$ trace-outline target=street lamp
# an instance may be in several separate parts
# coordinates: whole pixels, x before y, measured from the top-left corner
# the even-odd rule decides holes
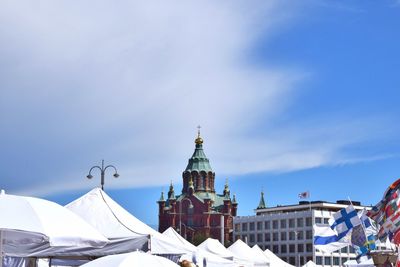
[[[179,205],[179,232],[181,236],[182,234],[182,223],[181,219],[182,215],[182,202],[186,200],[189,201],[189,207],[187,208],[192,209],[193,209],[194,205],[193,207],[192,201],[188,198],[185,198],[179,201],[180,204]],[[186,235],[186,230],[185,232],[185,237]]]
[[[89,169],[89,174],[86,176],[88,179],[92,179],[93,177],[91,173],[93,169],[99,169],[101,173],[101,189],[104,190],[104,185],[105,171],[109,168],[113,168],[115,172],[113,175],[115,179],[119,177],[119,175],[116,168],[112,165],[108,165],[104,167],[104,160],[102,160],[102,162],[101,167],[96,165],[96,166],[91,167],[90,171]]]

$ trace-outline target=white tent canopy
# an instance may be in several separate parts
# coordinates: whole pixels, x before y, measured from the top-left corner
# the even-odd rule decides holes
[[[189,249],[192,250],[195,255],[199,265],[203,265],[203,261],[205,261],[207,266],[208,267],[232,267],[236,266],[233,261],[226,259],[220,257],[216,255],[209,252],[203,250],[195,246],[189,242],[180,235],[171,227],[170,227],[162,233],[172,239],[177,243],[179,243],[183,245]]]
[[[269,260],[267,256],[265,254],[263,250],[256,244],[257,245],[255,245],[251,248],[256,255],[257,259],[264,259],[267,263],[268,266],[270,266]]]
[[[156,231],[138,219],[127,211],[112,199],[103,191],[99,188],[95,188],[83,196],[67,205],[66,207],[81,217],[105,236],[111,240],[115,239],[119,240],[122,238],[130,238],[139,239],[145,236],[150,236],[150,249],[153,254],[179,254],[190,253],[190,250],[180,245],[175,243],[167,237]]]
[[[171,261],[165,258],[138,251],[134,252],[115,255],[105,256],[80,266],[85,267],[123,267],[140,266],[169,267],[178,267],[178,265]]]
[[[305,265],[304,263],[303,267],[317,267],[317,266],[314,262],[310,260],[311,261],[308,261]]]
[[[199,245],[197,247],[203,250],[216,255],[222,258],[228,259],[231,260],[234,258],[234,254],[230,251],[225,248],[217,239],[209,238],[208,238]]]
[[[356,263],[358,262],[355,260],[349,260],[342,264],[347,267],[373,267],[375,266],[372,258],[368,260],[360,263]]]
[[[264,253],[267,257],[269,260],[270,266],[273,267],[294,267],[294,266],[287,263],[281,259],[268,249],[267,248],[264,252]]]
[[[38,198],[10,195],[6,195],[3,190],[0,195],[0,210],[2,214],[0,218],[0,266],[16,266],[26,263],[24,258],[33,257],[46,257],[55,255],[57,253],[63,253],[68,250],[73,250],[77,251],[96,248],[100,249],[110,242],[95,229],[88,224],[78,216],[67,209],[53,202]]]
[[[164,234],[162,235],[166,236],[172,240],[176,243],[180,244],[193,252],[197,250],[197,247],[188,241],[184,238],[171,227],[170,227],[162,233]]]
[[[39,254],[46,250],[59,251],[63,251],[66,249],[79,249],[91,247],[104,247],[109,241],[105,237],[74,213],[56,203],[42,199],[30,197],[18,196],[0,193],[0,210],[2,215],[0,218],[0,245],[0,249],[6,256],[27,257]]]
[[[269,266],[268,261],[266,257],[265,256],[261,256],[253,250],[246,244],[241,240],[239,239],[229,247],[228,246],[228,250],[232,252],[235,256],[235,260],[236,260],[247,266],[252,266],[250,265],[259,266]]]

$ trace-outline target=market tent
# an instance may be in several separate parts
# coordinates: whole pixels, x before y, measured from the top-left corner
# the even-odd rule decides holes
[[[372,258],[368,260],[360,263],[356,263],[358,262],[355,260],[349,260],[342,264],[347,267],[373,267],[375,266]]]
[[[150,254],[139,251],[134,252],[115,255],[105,256],[80,266],[83,267],[121,267],[142,266],[168,267],[178,267],[178,265],[171,261],[165,258]]]
[[[110,241],[74,213],[56,203],[43,199],[5,194],[3,190],[0,194],[0,211],[2,215],[0,218],[0,256],[27,257],[40,253],[45,250],[63,251],[69,248],[79,249],[97,247],[103,247]],[[0,266],[4,260],[0,259]]]
[[[317,266],[314,262],[310,260],[311,261],[308,261],[305,265],[304,263],[303,267],[317,267]]]
[[[207,267],[220,267],[218,266],[232,267],[236,266],[233,261],[226,259],[220,257],[216,255],[209,252],[203,250],[195,246],[191,243],[189,242],[185,239],[171,227],[170,227],[162,233],[165,235],[174,240],[176,243],[180,243],[186,247],[193,251],[192,255],[185,255],[188,256],[193,257],[194,253],[196,260],[200,266],[205,262]]]
[[[267,262],[268,266],[270,266],[269,260],[267,256],[265,255],[263,250],[256,244],[257,245],[255,245],[251,248],[256,255],[257,258],[265,259]]]
[[[165,237],[166,236],[172,240],[176,241],[174,242],[177,243],[178,243],[193,251],[196,251],[198,248],[194,245],[188,241],[184,238],[171,227],[170,227],[162,233]]]
[[[273,267],[294,267],[294,266],[289,264],[281,259],[268,249],[267,248],[264,252],[264,253],[267,257],[269,260],[270,266]]]
[[[218,256],[219,257],[233,261],[236,266],[240,266],[251,267],[253,266],[253,263],[237,258],[233,253],[226,248],[216,239],[209,238],[204,241],[197,247],[207,252]]]
[[[199,245],[197,247],[203,250],[216,255],[222,258],[233,260],[234,256],[234,254],[223,246],[217,239],[209,238],[208,238]]]
[[[65,206],[78,215],[104,235],[111,240],[132,239],[144,240],[143,238],[150,240],[150,251],[154,254],[182,254],[191,252],[190,250],[180,245],[175,243],[167,237],[156,231],[138,219],[122,207],[111,198],[102,190],[99,188],[95,188],[83,196]],[[141,248],[130,248],[129,252]]]
[[[254,266],[268,266],[268,259],[264,255],[260,255],[253,250],[246,244],[240,239],[238,239],[227,249],[230,251],[234,254],[236,258],[241,260],[243,262],[253,263]]]

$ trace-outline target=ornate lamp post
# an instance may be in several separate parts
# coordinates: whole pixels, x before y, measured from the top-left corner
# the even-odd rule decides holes
[[[92,179],[93,177],[91,173],[93,169],[99,169],[101,173],[101,189],[104,190],[104,186],[105,172],[108,168],[113,168],[115,172],[113,175],[115,179],[119,177],[119,175],[116,168],[112,165],[108,165],[104,167],[104,160],[102,160],[102,162],[101,167],[96,165],[96,166],[91,167],[87,176],[85,176],[89,179]]]
[[[181,236],[182,234],[182,223],[181,219],[182,215],[182,202],[186,201],[185,200],[189,201],[189,209],[193,209],[194,205],[193,207],[192,201],[188,198],[185,198],[179,201],[180,204],[179,205],[179,232]],[[185,237],[186,235],[186,230],[185,232]]]

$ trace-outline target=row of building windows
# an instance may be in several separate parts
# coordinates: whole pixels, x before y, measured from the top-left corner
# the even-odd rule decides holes
[[[315,219],[315,223],[318,224],[323,224],[328,225],[329,223],[329,218],[324,218],[316,217]]]
[[[302,240],[308,240],[312,239],[312,233],[311,229],[306,231],[300,231],[284,232],[262,233],[243,235],[236,235],[234,240],[241,239],[245,241],[247,241],[246,240],[252,243],[257,242],[283,241],[287,241],[287,240],[291,241]]]
[[[286,245],[288,244],[278,245],[266,246],[266,249],[268,249],[272,251],[273,253],[278,254],[293,253],[297,253],[312,252],[312,249],[313,247],[311,243],[307,243],[308,244],[292,244]]]
[[[332,266],[330,265],[339,266],[344,266],[344,263],[349,260],[353,260],[354,258],[341,257],[337,257],[325,256],[327,257],[320,256],[316,256],[316,264],[319,265],[325,265]]]
[[[305,227],[303,226],[311,227],[312,225],[312,218],[310,217],[306,217],[304,223],[304,218],[275,220],[270,221],[254,222],[247,222],[239,223],[235,224],[235,232],[244,231],[266,230],[270,230],[272,225],[272,229],[282,229],[300,227]],[[317,221],[322,221],[322,218],[315,218],[320,220]]]

